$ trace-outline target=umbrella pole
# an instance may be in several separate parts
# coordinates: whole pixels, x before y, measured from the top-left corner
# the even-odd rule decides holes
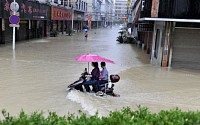
[[[89,72],[89,61],[88,63],[88,74]]]

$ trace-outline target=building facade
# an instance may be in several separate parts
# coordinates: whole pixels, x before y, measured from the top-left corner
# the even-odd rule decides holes
[[[71,13],[71,17],[70,18],[68,17],[63,20],[64,19],[60,19],[60,21],[57,21],[56,22],[59,26],[59,22],[60,22],[60,26],[59,27],[61,28],[57,28],[57,30],[62,29],[64,29],[64,31],[62,31],[62,33],[68,29],[69,28],[70,28],[76,32],[81,31],[83,27],[84,21],[84,17],[85,13],[87,13],[88,8],[88,4],[87,0],[49,0],[50,4],[55,7],[66,10],[68,14]]]
[[[128,18],[128,11],[129,9],[127,5],[127,0],[116,0],[115,3],[115,20],[119,22],[122,22],[123,19]]]
[[[88,3],[88,15],[90,15],[91,19],[91,23],[89,27],[93,29],[96,28],[98,28],[102,26],[101,12],[102,6],[102,2],[104,1],[100,0],[89,0]]]
[[[114,6],[114,1],[112,0],[103,0],[102,5],[101,13],[101,17],[103,22],[103,26],[106,27],[110,25],[112,25],[113,19],[114,10],[113,12]]]
[[[20,20],[19,25],[21,26],[17,28],[16,29],[16,41],[26,40],[29,39],[45,37],[49,35],[50,34],[50,30],[48,26],[50,23],[50,15],[51,13],[50,6],[45,4],[35,2],[31,1],[26,1],[16,0],[16,1],[19,5],[19,11],[18,9]],[[9,26],[10,23],[9,18],[11,14],[11,10],[10,5],[13,1],[14,0],[1,0],[1,30],[0,35],[1,33],[1,38],[0,43],[2,44],[11,43],[12,41],[12,30],[13,28]]]
[[[46,37],[50,36],[51,32],[55,30],[62,34],[66,32],[68,28],[69,29],[73,29],[75,31],[81,31],[83,27],[84,18],[84,14],[87,13],[87,7],[88,5],[87,0],[16,0],[16,1],[19,5],[19,10],[18,10],[20,21],[19,23],[20,27],[16,28],[16,42],[30,39]],[[10,4],[14,1],[12,0],[1,0],[0,3],[0,44],[4,44],[11,43],[12,41],[12,27],[8,26],[10,25],[9,17],[10,17],[12,13]]]
[[[191,68],[200,69],[200,40],[199,42],[200,37],[199,32],[200,34],[200,12],[199,10],[200,6],[200,2],[192,0],[191,1],[185,0],[153,0],[149,1],[139,0],[138,1],[133,8],[133,9],[136,14],[135,19],[132,21],[137,28],[138,34],[138,40],[145,44],[147,50],[149,47],[151,56],[151,62],[156,65],[164,67],[183,68]],[[147,31],[153,33],[148,35]],[[135,8],[139,5],[138,9]]]

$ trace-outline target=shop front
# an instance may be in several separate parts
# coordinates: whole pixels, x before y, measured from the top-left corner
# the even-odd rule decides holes
[[[16,41],[20,41],[25,40],[36,38],[40,38],[48,36],[50,33],[48,26],[50,19],[50,15],[51,11],[50,10],[50,6],[43,4],[37,3],[32,1],[20,0],[16,0],[16,1],[19,5],[19,11],[18,9],[20,20],[19,25],[21,26],[18,28],[16,28]],[[10,21],[9,23],[10,12],[11,14],[10,4],[14,1],[10,0],[3,0],[3,17],[5,21],[2,22],[2,26],[3,24],[5,25],[5,29],[3,37],[5,38],[3,42],[4,43],[8,43],[12,42],[12,27],[9,27]]]
[[[73,26],[75,31],[80,32],[78,31],[82,31],[84,19],[84,13],[83,12],[75,11],[74,12],[74,26]]]
[[[66,28],[71,28],[72,12],[72,10],[68,10],[64,8],[62,8],[51,6],[51,31],[55,30],[59,32],[62,32],[62,34],[68,29]]]

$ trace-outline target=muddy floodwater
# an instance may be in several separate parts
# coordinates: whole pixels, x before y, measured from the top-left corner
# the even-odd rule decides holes
[[[46,113],[49,111],[55,111],[60,115],[66,115],[69,113],[76,113],[80,109],[88,114],[93,115],[98,110],[100,116],[108,115],[109,112],[129,106],[133,109],[137,109],[137,105],[148,106],[152,112],[157,112],[163,109],[169,109],[177,107],[177,106],[184,110],[195,110],[200,109],[200,71],[196,70],[161,68],[150,64],[150,56],[145,53],[142,49],[133,44],[119,44],[115,41],[118,34],[119,28],[107,29],[100,29],[89,31],[89,36],[86,41],[84,37],[84,33],[78,33],[72,36],[66,36],[52,37],[44,39],[32,40],[16,44],[16,50],[13,52],[10,45],[0,47],[0,111],[4,108],[13,115],[17,115],[22,109],[28,113],[35,111],[43,111]],[[119,82],[115,84],[115,93],[122,95],[116,98],[108,96],[104,97],[100,97],[93,94],[82,93],[77,91],[66,92],[67,86],[78,79],[84,68],[87,67],[87,63],[74,61],[74,58],[84,53],[90,53],[99,55],[114,61],[116,64],[107,64],[107,68],[110,74],[119,74],[121,78]]]

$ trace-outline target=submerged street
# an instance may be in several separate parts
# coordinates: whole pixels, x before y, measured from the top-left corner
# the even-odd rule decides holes
[[[0,47],[0,110],[5,109],[12,115],[17,115],[22,109],[27,113],[43,110],[46,114],[49,111],[55,111],[60,115],[66,115],[69,113],[76,113],[80,109],[88,114],[93,115],[98,110],[100,116],[108,115],[109,111],[119,110],[123,107],[129,107],[136,109],[138,104],[149,107],[152,112],[157,112],[163,109],[170,109],[178,107],[184,110],[195,110],[200,109],[200,80],[200,71],[196,70],[161,68],[150,64],[150,55],[148,55],[139,47],[134,44],[120,44],[116,42],[116,38],[118,35],[119,27],[116,28],[100,29],[89,31],[89,36],[87,40],[84,37],[84,33],[78,33],[72,36],[65,35],[57,37],[51,37],[44,39],[33,40],[16,44],[16,49],[14,53],[12,50],[12,46],[10,45]],[[107,64],[107,67],[109,74],[119,74],[121,78],[119,82],[115,84],[115,93],[120,94],[120,97],[112,97],[108,96],[104,97],[100,97],[93,94],[82,93],[78,91],[67,91],[67,86],[77,80],[82,72],[87,67],[87,63],[81,62],[76,62],[73,58],[86,53],[96,54],[114,61],[115,64]]]

